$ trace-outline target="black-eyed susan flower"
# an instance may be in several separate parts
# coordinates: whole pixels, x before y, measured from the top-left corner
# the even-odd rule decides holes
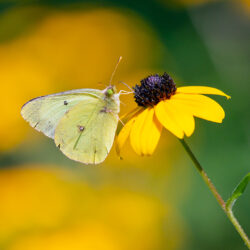
[[[214,100],[204,95],[207,94],[224,96],[227,98],[231,98],[223,92],[215,88],[200,86],[190,86],[177,88],[172,78],[166,73],[162,75],[152,75],[142,80],[140,85],[137,85],[133,88],[135,101],[139,106],[128,115],[128,121],[121,130],[117,138],[117,150],[119,154],[121,149],[128,138],[130,139],[130,143],[135,152],[140,155],[151,155],[154,151],[159,141],[162,129],[164,127],[174,135],[180,139],[182,139],[186,136],[191,136],[195,129],[195,122],[194,117],[201,118],[212,122],[221,123],[225,116],[225,113],[222,107]]]
[[[130,137],[130,143],[135,152],[140,155],[151,155],[154,151],[158,143],[163,126],[178,138],[179,138],[184,148],[208,187],[248,248],[250,249],[250,240],[233,214],[231,205],[244,190],[248,182],[248,174],[238,186],[226,203],[217,190],[201,165],[184,139],[184,136],[191,136],[195,128],[194,116],[200,118],[214,122],[221,123],[225,117],[225,113],[222,107],[212,99],[204,95],[208,94],[224,96],[229,99],[230,97],[223,92],[215,88],[200,86],[193,86],[176,88],[174,81],[168,74],[164,73],[163,75],[152,75],[142,80],[140,85],[136,85],[133,89],[134,97],[138,107],[127,115],[128,121],[121,130],[117,138],[117,143],[116,143],[118,155],[126,140]]]

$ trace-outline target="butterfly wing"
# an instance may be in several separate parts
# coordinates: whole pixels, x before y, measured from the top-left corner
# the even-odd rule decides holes
[[[22,106],[21,114],[25,120],[29,122],[29,124],[37,130],[43,132],[47,137],[54,138],[55,129],[59,121],[63,116],[69,110],[78,103],[84,100],[95,99],[103,94],[101,90],[89,89],[76,89],[78,90],[73,90],[54,94],[40,97],[31,100]]]
[[[92,98],[91,100],[84,100],[77,104],[64,115],[56,128],[55,135],[55,143],[65,155],[71,159],[87,164],[98,164],[105,160],[111,148],[113,143],[118,122],[119,100],[108,99],[108,100],[96,98],[97,99]]]

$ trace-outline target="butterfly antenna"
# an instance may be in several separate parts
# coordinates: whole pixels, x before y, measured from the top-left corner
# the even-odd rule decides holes
[[[111,76],[109,84],[111,85],[111,83],[113,79],[114,76],[119,64],[122,59],[122,56],[120,56],[117,63],[116,64],[115,68]]]
[[[134,91],[129,85],[122,81],[119,82],[125,85],[125,86],[129,88],[133,93]]]

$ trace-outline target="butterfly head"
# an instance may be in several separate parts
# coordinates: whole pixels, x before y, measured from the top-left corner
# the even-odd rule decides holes
[[[113,85],[111,85],[107,87],[104,91],[105,95],[108,97],[110,97],[117,93],[116,87]]]

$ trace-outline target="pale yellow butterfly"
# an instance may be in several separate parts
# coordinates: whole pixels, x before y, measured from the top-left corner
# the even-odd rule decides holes
[[[109,153],[113,143],[119,118],[118,116],[120,109],[120,102],[119,97],[121,92],[117,93],[115,88],[111,83],[114,74],[121,59],[121,56],[110,79],[110,85],[103,90],[93,89],[78,89],[44,96],[33,99],[24,104],[21,111],[21,115],[35,129],[42,132],[47,136],[53,139],[60,150],[70,159],[87,164],[97,164],[103,162]]]

